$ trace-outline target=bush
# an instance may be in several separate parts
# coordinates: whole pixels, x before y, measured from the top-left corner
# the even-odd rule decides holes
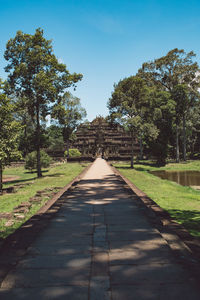
[[[69,149],[69,157],[80,157],[81,155],[80,151],[77,149]],[[64,153],[65,157],[67,157],[67,153],[68,154],[66,150]]]
[[[37,152],[35,151],[33,151],[26,156],[25,161],[25,169],[31,170],[31,171],[37,168]],[[52,160],[51,158],[45,151],[41,150],[40,153],[41,168],[45,168],[49,167],[50,164]]]
[[[200,153],[193,153],[195,154],[191,154],[190,157],[190,158],[195,159],[200,159]],[[188,157],[188,154],[187,155]]]

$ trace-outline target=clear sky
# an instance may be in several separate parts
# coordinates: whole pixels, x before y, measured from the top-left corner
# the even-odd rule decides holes
[[[81,98],[82,106],[86,108],[89,121],[99,115],[108,115],[107,102],[113,89],[113,84],[126,77],[135,74],[142,63],[165,55],[168,51],[174,48],[184,49],[188,51],[193,50],[197,55],[197,61],[200,61],[200,0],[194,0],[115,0],[0,0],[0,26],[1,30],[0,41],[0,75],[4,80],[6,76],[3,69],[6,63],[3,57],[6,43],[10,38],[15,36],[17,29],[32,35],[39,26],[44,30],[44,36],[48,39],[52,39],[54,52],[59,59],[66,64],[70,72],[82,73],[84,77],[73,94]]]

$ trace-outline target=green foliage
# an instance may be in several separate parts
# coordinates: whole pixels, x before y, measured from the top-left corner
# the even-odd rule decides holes
[[[25,163],[25,169],[31,170],[31,171],[37,168],[37,153],[38,152],[34,151],[30,153],[26,156]],[[40,153],[40,158],[41,168],[45,168],[49,167],[50,164],[52,160],[51,158],[45,151],[41,150]]]
[[[47,134],[48,138],[48,146],[47,144],[48,149],[55,151],[56,150],[60,150],[64,149],[64,144],[62,132],[62,128],[56,125],[52,125],[46,129]]]
[[[200,99],[199,91],[200,77],[199,66],[194,60],[195,55],[193,51],[187,53],[182,49],[180,50],[176,48],[167,53],[167,55],[150,62],[144,63],[138,73],[146,82],[150,86],[155,86],[160,91],[164,91],[168,92],[175,103],[175,107],[171,132],[173,129],[176,133],[176,139],[172,138],[172,145],[176,145],[176,161],[179,162],[179,130],[182,134],[183,138],[183,156],[186,161],[186,143],[188,131],[187,129],[188,125],[188,121],[190,118],[190,112],[198,103]]]
[[[65,143],[69,143],[69,141],[72,137],[72,135],[74,131],[86,116],[86,112],[84,108],[82,108],[79,98],[73,96],[71,93],[67,92],[63,96],[59,102],[53,107],[51,116],[52,118],[57,120],[62,129],[63,139]]]
[[[14,118],[14,114],[15,106],[12,104],[10,99],[6,96],[4,92],[1,92],[3,88],[1,81],[0,82],[0,192],[2,189],[2,173],[5,166],[9,164],[12,160],[17,160],[21,158],[21,154],[18,150],[18,141],[19,135],[21,128],[20,124]]]
[[[16,108],[14,118],[23,126],[23,130],[21,130],[19,138],[19,149],[22,153],[24,158],[28,153],[29,153],[36,150],[37,140],[37,134],[35,126],[34,121],[27,111],[26,102],[26,100],[22,98],[18,97],[12,95],[12,101],[15,105]],[[40,128],[40,146],[45,149],[48,145],[48,136],[46,131],[45,122],[42,122]]]
[[[196,56],[193,51],[187,53],[182,49],[178,49],[176,48],[169,51],[167,55],[150,62],[144,63],[143,64],[141,69],[139,69],[138,74],[148,82],[148,85],[157,86],[157,88],[162,90],[171,92],[175,86],[181,84],[185,84],[190,87],[194,89],[198,88],[200,75],[198,74],[199,68],[197,62],[194,62],[193,59]]]
[[[154,139],[148,136],[146,137],[146,141],[149,148],[152,156],[157,160],[157,165],[164,165],[168,156],[170,147],[170,138],[173,136],[172,127],[173,118],[175,110],[175,102],[171,98],[170,93],[165,91],[159,91],[156,89],[152,89],[150,95],[151,100],[152,98],[152,119],[158,131],[158,136]]]
[[[132,154],[131,165],[133,168],[133,139],[137,138],[142,140],[147,135],[153,139],[157,138],[158,131],[153,121],[152,115],[153,113],[151,100],[150,93],[150,88],[146,84],[144,80],[137,76],[131,76],[122,80],[118,84],[114,86],[114,91],[111,98],[109,100],[108,105],[111,115],[111,119],[115,119],[118,123],[122,125],[131,133],[132,139]]]
[[[10,39],[7,44],[4,56],[8,63],[5,69],[9,74],[8,77],[7,93],[11,93],[23,100],[23,107],[25,107],[27,112],[32,119],[36,138],[36,148],[38,153],[37,158],[37,173],[38,177],[42,176],[39,156],[41,145],[41,121],[45,121],[45,117],[49,114],[50,107],[56,100],[60,100],[68,87],[73,86],[82,78],[82,74],[70,74],[65,65],[58,62],[57,58],[53,53],[52,42],[44,38],[42,29],[38,28],[33,35],[18,31],[15,37]]]
[[[69,151],[65,151],[64,155],[65,155],[66,158],[67,156],[70,157],[80,157],[81,155],[80,151],[77,149],[75,149],[71,148],[73,149],[69,149]]]

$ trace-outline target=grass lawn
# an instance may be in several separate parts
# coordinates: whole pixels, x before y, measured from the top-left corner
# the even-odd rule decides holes
[[[171,217],[184,226],[192,235],[200,238],[200,191],[197,191],[192,188],[186,186],[182,186],[174,182],[166,180],[161,179],[149,173],[149,171],[160,170],[196,170],[200,171],[200,161],[187,161],[189,162],[179,163],[180,164],[172,163],[168,164],[164,167],[159,168],[155,166],[149,162],[142,162],[135,165],[135,169],[130,169],[130,164],[116,163],[114,165],[121,173],[131,181],[140,189],[144,192],[152,199],[161,207],[170,213]]]
[[[36,177],[36,173],[31,173],[24,169],[24,167],[10,167],[5,169],[3,176],[10,177],[19,176],[19,178],[11,182],[8,182],[3,185],[4,188],[12,185],[20,184],[29,183],[29,185],[25,185],[21,188],[15,193],[9,194],[4,194],[0,196],[0,213],[9,212],[13,212],[13,209],[22,203],[29,201],[29,198],[35,196],[36,192],[43,190],[46,188],[52,188],[54,193],[66,185],[82,171],[87,165],[76,163],[66,163],[64,164],[59,164],[51,166],[48,170],[43,171],[43,177],[39,179]],[[4,238],[17,229],[22,224],[39,210],[40,207],[44,205],[45,202],[49,200],[49,196],[44,196],[39,203],[33,203],[29,211],[25,216],[25,219],[21,220],[14,220],[14,225],[5,228],[5,224],[8,220],[4,219],[0,219],[0,237]]]

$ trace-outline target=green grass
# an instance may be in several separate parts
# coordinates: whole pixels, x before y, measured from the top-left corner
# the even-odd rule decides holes
[[[29,185],[27,185],[20,189],[15,193],[9,194],[5,194],[0,196],[0,212],[12,212],[14,208],[20,204],[20,203],[28,201],[30,197],[33,197],[37,192],[46,188],[55,188],[53,187],[61,188],[68,184],[75,177],[84,169],[86,165],[81,164],[77,163],[68,163],[66,164],[58,164],[51,167],[43,172],[43,177],[38,179],[36,176],[36,173],[32,173],[28,172],[22,167],[10,167],[5,169],[3,175],[10,176],[19,176],[20,178],[12,182],[3,184],[3,188],[13,185],[17,184],[32,183]],[[40,207],[44,205],[45,202],[49,200],[49,198],[43,197],[41,203],[34,203],[29,211],[26,215],[26,218],[22,221],[15,221],[14,225],[6,228],[4,225],[6,222],[5,218],[0,220],[0,237],[4,238],[14,231],[39,210]]]
[[[130,164],[114,164],[115,167],[126,177],[131,181],[140,189],[144,192],[152,199],[161,207],[170,213],[171,217],[184,226],[192,235],[200,238],[200,192],[186,186],[182,186],[174,182],[166,180],[161,179],[149,173],[149,171],[158,170],[196,170],[200,171],[200,161],[187,161],[189,162],[179,164],[173,163],[168,164],[164,167],[160,168],[156,167],[151,163],[146,162],[140,163],[135,165],[135,169],[130,169]]]

